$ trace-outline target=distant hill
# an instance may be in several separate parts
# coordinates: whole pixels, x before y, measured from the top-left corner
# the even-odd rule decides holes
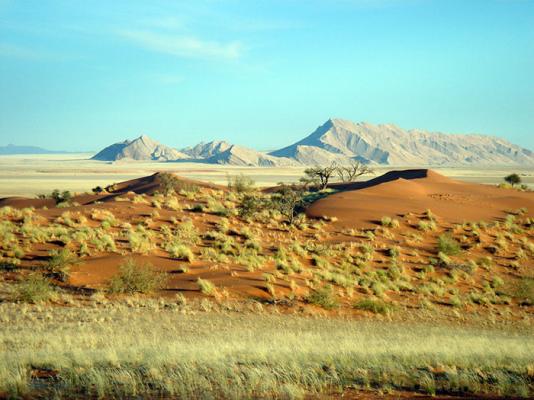
[[[179,150],[193,159],[205,159],[214,156],[223,152],[229,149],[232,145],[225,141],[212,141],[207,143],[201,142],[194,146],[186,148]]]
[[[214,141],[207,143],[200,143],[193,147],[185,148],[180,151],[190,156],[194,160],[212,164],[217,164],[243,166],[267,166],[271,167],[278,166],[282,166],[297,165],[298,163],[291,159],[280,157],[276,157],[248,148],[231,144],[224,141]]]
[[[21,146],[10,144],[6,146],[0,146],[0,155],[4,155],[31,154],[64,154],[68,152],[62,151],[58,151],[48,150],[40,147],[32,146]]]
[[[302,164],[327,164],[333,161],[343,163],[355,159],[368,163],[393,165],[534,165],[534,153],[500,138],[482,135],[457,135],[419,130],[405,130],[394,125],[374,125],[363,122],[357,123],[340,119],[330,119],[307,137],[287,147],[268,153],[273,156],[290,158]]]
[[[194,146],[178,150],[164,145],[144,135],[134,140],[128,140],[108,146],[92,158],[96,160],[113,161],[124,159],[135,160],[203,162],[204,163],[243,166],[269,166],[273,167],[301,165],[324,165],[332,163],[345,164],[355,160],[369,164],[409,166],[514,165],[534,165],[534,152],[511,143],[501,138],[475,134],[448,134],[415,129],[406,130],[391,124],[384,124],[375,125],[364,122],[356,123],[340,119],[329,119],[312,133],[303,139],[289,146],[267,153],[262,152],[223,141],[202,142]]]
[[[172,148],[159,143],[146,135],[143,135],[133,140],[127,140],[113,144],[105,148],[95,155],[91,159],[104,161],[131,160],[142,160],[163,161],[167,161],[190,158],[188,156]]]

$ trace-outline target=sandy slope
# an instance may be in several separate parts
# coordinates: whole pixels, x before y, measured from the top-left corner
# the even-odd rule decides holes
[[[307,212],[310,217],[330,216],[338,218],[340,223],[349,226],[367,226],[378,220],[383,216],[399,216],[409,213],[421,213],[428,209],[448,222],[457,223],[468,221],[490,220],[504,217],[506,212],[524,207],[528,208],[531,216],[534,211],[534,194],[530,193],[500,189],[492,186],[462,182],[450,179],[431,170],[416,170],[393,171],[369,181],[344,185],[331,185],[341,192],[320,200],[313,204]]]

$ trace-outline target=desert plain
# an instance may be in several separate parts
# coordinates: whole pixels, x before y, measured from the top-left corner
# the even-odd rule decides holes
[[[323,189],[298,183],[306,168],[235,167],[175,162],[103,162],[87,160],[87,154],[0,157],[0,398],[285,398],[527,398],[534,395],[534,230],[533,170],[528,168],[425,168],[381,167],[353,182],[331,182]],[[511,172],[518,173],[526,187],[497,186]]]

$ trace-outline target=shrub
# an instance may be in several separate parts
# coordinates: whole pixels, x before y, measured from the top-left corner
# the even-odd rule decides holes
[[[201,292],[202,293],[206,295],[210,296],[215,294],[216,286],[210,281],[205,279],[199,278],[197,280],[197,284]]]
[[[14,293],[14,299],[18,301],[33,303],[45,302],[51,299],[54,295],[54,289],[49,280],[40,274],[35,273],[30,275],[24,280],[20,282],[15,286]]]
[[[185,260],[191,263],[194,259],[194,255],[192,251],[188,246],[182,245],[170,244],[170,245],[166,247],[166,249],[169,253],[171,257],[180,260]]]
[[[522,305],[534,305],[534,278],[530,277],[525,277],[520,280],[515,289],[515,295],[520,301]]]
[[[516,172],[505,177],[504,178],[505,181],[513,186],[514,186],[521,183],[521,179],[519,175]]]
[[[65,191],[61,192],[57,189],[54,189],[50,196],[55,202],[57,206],[58,205],[62,203],[69,203],[72,199],[72,195],[69,191]]]
[[[330,310],[338,307],[339,303],[337,298],[334,293],[332,285],[326,285],[319,289],[315,290],[305,298],[308,303],[317,305],[325,309]]]
[[[418,222],[418,229],[419,229],[426,232],[427,231],[433,231],[437,229],[437,225],[436,224],[433,220],[429,221],[424,221],[422,220]]]
[[[308,186],[316,186],[318,190],[323,190],[327,188],[330,180],[333,176],[337,169],[337,166],[334,161],[330,166],[317,166],[308,168],[303,171],[305,175],[301,180],[302,183]]]
[[[200,237],[198,232],[194,224],[190,220],[185,222],[178,226],[174,234],[176,239],[183,243],[188,245],[192,245],[196,244],[200,241]]]
[[[152,240],[152,232],[148,231],[142,226],[138,226],[136,230],[128,233],[128,239],[132,252],[138,252],[136,253],[146,254],[154,248],[154,244]]]
[[[78,257],[68,249],[64,248],[60,250],[54,250],[50,252],[50,258],[47,265],[47,270],[51,276],[63,282],[67,281],[70,275],[70,267],[74,264],[78,263],[79,261]]]
[[[394,246],[390,248],[387,251],[388,256],[395,258],[399,256],[400,254],[400,250],[399,246]]]
[[[208,202],[208,208],[209,212],[213,214],[218,216],[227,217],[231,214],[231,210],[227,208],[219,201],[213,199],[209,199]]]
[[[242,174],[234,176],[228,176],[228,187],[229,189],[238,193],[246,193],[252,191],[254,187],[255,183],[253,179]]]
[[[242,218],[246,219],[251,217],[265,208],[265,205],[261,198],[253,195],[245,195],[237,207],[238,209],[238,215]]]
[[[381,218],[381,225],[385,227],[398,228],[400,225],[399,221],[397,219],[393,219],[389,217],[385,216]]]
[[[202,204],[194,204],[190,209],[190,211],[195,212],[204,212],[204,210],[205,206]]]
[[[134,259],[129,259],[119,267],[119,273],[112,278],[109,283],[109,291],[112,293],[125,293],[129,294],[138,293],[149,293],[161,288],[165,285],[166,278],[165,274],[154,270],[150,264],[140,265],[136,263]]]
[[[389,314],[392,310],[392,306],[389,304],[381,300],[367,299],[363,299],[354,304],[354,308],[361,310],[368,311],[377,314]]]
[[[461,252],[461,247],[459,242],[458,242],[448,234],[438,236],[438,251],[446,255],[456,255]]]
[[[285,217],[286,217],[289,224],[293,224],[295,218],[299,211],[304,205],[305,201],[304,196],[304,191],[302,187],[294,185],[282,185],[275,194],[271,197],[271,202],[272,208],[276,210]]]
[[[504,281],[498,276],[494,276],[491,281],[490,284],[491,287],[495,289],[500,287],[504,285]]]
[[[187,181],[176,176],[171,173],[158,173],[157,179],[160,185],[162,192],[167,195],[171,194],[178,191],[193,192],[198,191],[198,186],[193,183]]]

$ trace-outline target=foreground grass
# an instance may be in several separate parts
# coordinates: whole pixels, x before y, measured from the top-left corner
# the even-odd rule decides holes
[[[139,396],[171,396],[181,398],[252,398],[256,397],[299,398],[306,393],[353,387],[414,390],[423,392],[476,393],[528,396],[533,394],[534,335],[490,330],[413,325],[374,321],[365,322],[318,318],[217,312],[193,312],[186,305],[154,303],[148,306],[131,303],[62,308],[7,304],[0,304],[0,392],[15,397],[36,394],[47,397],[90,396],[112,398]]]

